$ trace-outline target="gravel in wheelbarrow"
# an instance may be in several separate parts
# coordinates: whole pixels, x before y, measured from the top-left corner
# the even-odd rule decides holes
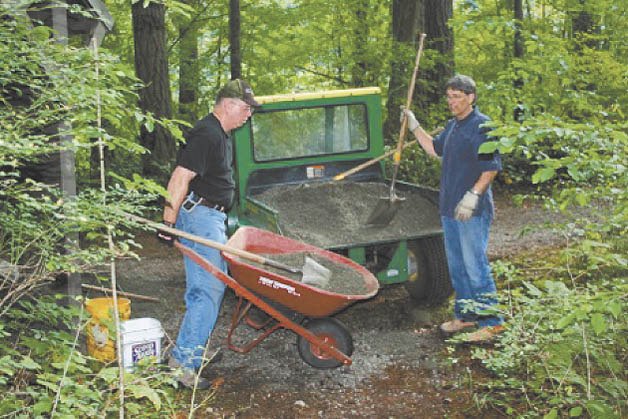
[[[378,280],[367,269],[351,260],[335,253],[263,230],[252,227],[240,227],[228,241],[227,245],[297,266],[302,266],[305,257],[311,257],[331,271],[331,278],[328,284],[322,288],[302,283],[298,274],[288,274],[284,271],[258,265],[227,253],[223,254],[229,265],[232,277],[248,289],[307,317],[324,317],[333,315],[356,301],[367,299],[377,294],[379,287]]]

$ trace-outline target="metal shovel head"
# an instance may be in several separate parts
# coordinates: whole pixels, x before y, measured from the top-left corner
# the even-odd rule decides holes
[[[311,285],[318,288],[324,288],[328,283],[331,277],[331,272],[329,269],[317,262],[312,258],[306,256],[304,265],[302,271],[302,282],[306,284]]]
[[[368,218],[366,222],[367,225],[376,226],[385,226],[390,223],[398,211],[401,203],[406,199],[395,196],[383,197],[378,201],[377,205]]]

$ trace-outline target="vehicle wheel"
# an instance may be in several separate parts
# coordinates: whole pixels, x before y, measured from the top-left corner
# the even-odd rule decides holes
[[[338,320],[331,318],[322,318],[308,321],[305,328],[321,339],[330,344],[348,356],[351,356],[354,350],[352,338],[346,327]],[[297,345],[299,354],[304,362],[317,369],[331,369],[343,365],[341,362],[317,348],[304,338],[298,335]]]
[[[438,305],[445,301],[452,295],[453,291],[449,275],[442,235],[425,238],[408,243],[408,259],[410,274],[408,280],[405,284],[406,289],[415,302],[426,303],[432,305]]]

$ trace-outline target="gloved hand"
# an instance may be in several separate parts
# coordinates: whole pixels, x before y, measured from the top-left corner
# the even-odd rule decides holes
[[[176,239],[174,236],[164,231],[160,230],[158,230],[156,234],[158,240],[165,244],[169,246],[173,246]],[[163,224],[167,227],[174,228],[174,225],[171,223],[163,221],[165,222]]]
[[[465,221],[469,220],[472,216],[475,209],[477,208],[479,200],[479,195],[471,191],[467,191],[463,197],[457,205],[454,212],[455,219],[461,221]]]
[[[415,116],[413,112],[408,109],[404,107],[402,107],[400,118],[400,122],[402,122],[404,117],[404,114],[407,119],[407,125],[410,132],[412,132],[417,128],[420,126],[420,125]]]

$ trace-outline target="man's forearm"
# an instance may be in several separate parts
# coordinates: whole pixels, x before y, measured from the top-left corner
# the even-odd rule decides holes
[[[494,180],[498,173],[498,171],[487,171],[482,173],[472,188],[472,192],[473,192],[479,195],[483,194],[488,188],[492,181]]]
[[[195,173],[178,166],[174,171],[169,181],[167,188],[168,194],[168,198],[164,207],[163,217],[163,221],[170,223],[175,224],[179,210],[188,192],[190,180],[195,176]]]
[[[438,157],[434,149],[432,136],[427,133],[420,125],[413,131],[413,134],[417,139],[422,148],[424,149],[427,154],[433,157]]]

